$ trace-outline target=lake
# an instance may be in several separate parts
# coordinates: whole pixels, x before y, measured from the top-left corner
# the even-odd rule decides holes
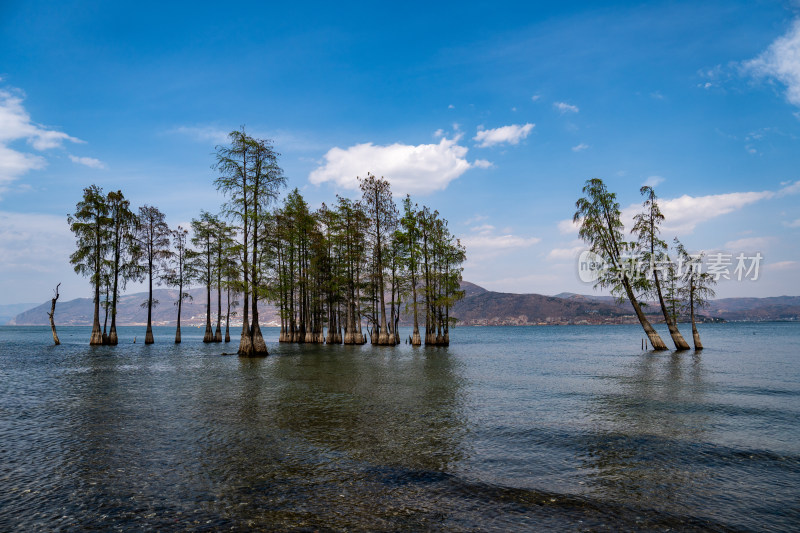
[[[271,357],[249,360],[219,354],[235,351],[238,343],[202,345],[202,329],[184,328],[182,345],[173,345],[174,328],[155,328],[156,345],[143,346],[144,327],[122,327],[118,347],[88,347],[90,328],[59,328],[62,346],[54,347],[48,327],[0,327],[0,530],[144,529],[187,530],[251,529],[402,530],[727,530],[796,531],[800,526],[800,323],[702,324],[703,353],[642,352],[639,326],[494,327],[454,329],[449,348],[278,345],[276,329],[264,328]]]

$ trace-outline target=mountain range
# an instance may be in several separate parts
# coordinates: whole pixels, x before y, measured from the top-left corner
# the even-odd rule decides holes
[[[464,298],[455,304],[450,316],[458,317],[460,325],[471,326],[569,324],[617,324],[638,322],[629,304],[617,302],[613,297],[562,293],[552,296],[495,292],[469,282],[463,282]],[[699,314],[699,321],[759,321],[800,319],[800,295],[762,298],[726,298],[711,301]],[[57,325],[92,325],[93,303],[90,297],[57,303],[55,319]],[[140,305],[147,299],[146,293],[122,295],[118,303],[117,325],[146,325],[147,310]],[[6,321],[10,325],[49,325],[50,300],[40,305],[31,305],[24,311],[20,312],[27,304],[0,307],[0,313],[18,312]],[[201,288],[188,290],[193,299],[184,302],[182,310],[182,325],[199,326],[206,324],[206,291]],[[155,289],[153,298],[161,303],[153,310],[153,325],[174,325],[177,311],[174,303],[177,299],[177,290]],[[279,325],[278,308],[262,302],[258,307],[263,326]],[[654,322],[664,321],[656,303],[646,306],[647,313]],[[216,325],[217,295],[212,292],[212,321]],[[404,313],[401,324],[410,324],[410,313]],[[222,314],[226,312],[226,295],[222,294]],[[231,321],[234,326],[238,321],[234,314]]]

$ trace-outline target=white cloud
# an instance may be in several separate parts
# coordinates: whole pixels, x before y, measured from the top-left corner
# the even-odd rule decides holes
[[[641,184],[644,186],[656,187],[657,186],[665,181],[665,178],[664,178],[660,176],[653,175],[655,176],[650,176]]]
[[[800,218],[797,219],[789,222],[784,222],[783,225],[790,228],[800,228]]]
[[[589,148],[589,145],[588,145],[584,143],[581,143],[577,145],[572,147],[571,150],[574,152],[578,152],[583,151]]]
[[[784,35],[775,40],[765,51],[756,58],[742,64],[744,71],[758,77],[775,79],[786,86],[786,98],[792,104],[800,106],[800,19],[794,21],[789,31]]]
[[[471,232],[460,240],[466,248],[471,267],[484,260],[492,259],[502,254],[530,247],[542,241],[537,237],[526,237],[512,234],[511,228],[504,228],[499,234],[494,225],[486,223],[471,227]]]
[[[520,140],[525,139],[536,125],[531,123],[527,123],[523,125],[518,125],[514,124],[492,129],[478,129],[476,136],[472,139],[479,142],[478,147],[487,147],[499,144],[506,143],[514,145],[518,144]]]
[[[571,219],[566,219],[559,222],[558,225],[559,232],[562,234],[577,234],[580,228],[580,223],[575,222]]]
[[[101,169],[105,169],[106,167],[104,163],[99,160],[95,158],[85,157],[77,157],[69,154],[69,158],[72,162],[86,166],[90,168]]]
[[[61,271],[63,266],[68,264],[74,240],[69,230],[66,216],[29,213],[19,213],[0,211],[0,256],[4,257],[0,265],[0,273],[5,279],[23,272],[50,272]]]
[[[572,260],[577,258],[581,252],[587,249],[585,245],[581,245],[568,248],[555,248],[550,251],[547,256],[547,260]]]
[[[578,113],[579,109],[577,106],[565,103],[566,102],[555,102],[553,105],[557,110],[563,114],[568,112],[571,113]]]
[[[444,136],[444,132],[443,129],[439,128],[433,134],[435,138],[439,138]]]
[[[471,231],[483,235],[488,234],[494,230],[495,226],[488,224],[485,224],[471,228]]]
[[[748,205],[767,199],[800,193],[800,181],[784,187],[777,192],[770,191],[737,192],[695,197],[687,195],[672,199],[660,198],[660,207],[665,219],[662,229],[662,234],[668,237],[684,235],[692,233],[698,224],[738,210]],[[622,209],[621,219],[628,232],[633,226],[633,218],[641,209],[641,204],[636,203]],[[580,226],[569,219],[558,221],[558,229],[561,234],[577,234]],[[789,227],[800,227],[800,219],[794,222],[783,224]],[[652,176],[645,182],[646,186],[652,180],[658,176]]]
[[[744,252],[761,251],[769,247],[770,243],[776,240],[772,237],[749,237],[727,242],[723,245],[725,249],[731,252]]]
[[[541,98],[541,96],[540,94],[536,94],[531,97],[532,101],[536,102],[537,101]]]
[[[24,152],[9,146],[13,141],[24,140],[35,150],[40,151],[61,147],[65,141],[77,143],[83,143],[80,139],[72,137],[65,133],[53,130],[32,122],[30,117],[23,105],[23,96],[21,91],[0,89],[0,192],[4,191],[8,184],[30,171],[44,168],[47,164],[46,159],[42,156]]]
[[[795,269],[799,262],[790,260],[788,261],[782,261],[774,263],[768,263],[764,265],[764,268],[770,270],[790,270]]]
[[[487,160],[483,159],[478,159],[473,162],[473,166],[480,168],[489,168],[493,166],[493,165],[494,164]]]
[[[345,149],[337,147],[331,148],[324,156],[324,163],[309,174],[309,181],[313,184],[332,182],[341,187],[358,191],[357,176],[365,177],[368,171],[379,177],[384,177],[391,182],[395,194],[417,193],[424,194],[445,189],[449,183],[474,166],[485,167],[485,163],[470,164],[465,158],[468,149],[458,144],[459,137],[452,139],[442,138],[438,144],[407,145],[398,143],[384,146],[368,143],[358,144]]]
[[[484,215],[477,214],[463,222],[466,225],[468,225],[483,221],[488,219],[488,216]]]
[[[528,247],[539,243],[542,239],[535,237],[522,237],[509,234],[505,235],[491,235],[486,233],[482,233],[478,235],[467,236],[462,239],[462,243],[467,247],[468,253],[470,249],[491,250],[498,250],[515,249]]]
[[[212,142],[216,144],[224,144],[228,142],[229,138],[228,139],[229,132],[213,126],[201,126],[195,127],[181,126],[169,131],[168,133],[175,133],[187,136],[196,141],[203,142]]]
[[[686,195],[673,199],[660,199],[660,207],[666,219],[662,228],[662,234],[670,237],[674,235],[683,235],[692,233],[698,224],[735,211],[755,202],[774,197],[775,193],[771,191],[763,191],[759,192],[740,192],[694,197]],[[628,230],[633,227],[633,218],[641,209],[641,204],[633,204],[622,210],[622,220]]]
[[[778,196],[783,196],[800,193],[800,181],[797,181],[789,185],[782,187],[778,192]]]
[[[456,107],[452,104],[449,104],[448,107],[448,109],[453,109]]]

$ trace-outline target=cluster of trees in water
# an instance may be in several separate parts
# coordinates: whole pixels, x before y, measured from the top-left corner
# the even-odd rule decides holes
[[[665,218],[659,206],[658,197],[651,186],[642,186],[640,192],[644,199],[642,211],[635,216],[631,234],[634,240],[625,241],[625,230],[615,193],[609,191],[601,179],[588,179],[582,190],[585,196],[577,201],[573,221],[579,225],[579,235],[601,259],[605,266],[599,273],[595,286],[608,289],[621,300],[629,300],[654,350],[666,350],[667,346],[650,323],[642,309],[645,300],[658,301],[676,350],[688,350],[689,345],[678,329],[678,318],[684,313],[690,316],[694,344],[696,351],[703,348],[696,324],[695,311],[706,304],[708,299],[714,296],[713,285],[717,279],[708,272],[701,272],[703,254],[690,255],[676,236],[672,255],[667,244],[660,236],[660,227]]]
[[[335,204],[312,210],[296,188],[279,202],[286,180],[272,142],[248,136],[243,129],[229,133],[229,145],[217,146],[213,167],[218,175],[214,185],[227,197],[219,214],[204,212],[191,221],[191,229],[169,227],[161,210],[147,204],[134,211],[121,191],[104,192],[96,185],[87,187],[68,220],[78,246],[70,259],[76,272],[89,277],[94,290],[94,316],[90,345],[117,344],[116,309],[119,295],[129,281],[148,281],[146,344],[154,342],[152,330],[153,283],[164,284],[178,289],[176,343],[181,342],[181,309],[190,285],[200,283],[207,289],[205,342],[223,342],[221,321],[225,317],[225,341],[230,341],[230,318],[241,297],[242,330],[238,354],[246,356],[268,354],[260,328],[258,302],[273,301],[280,310],[280,342],[365,344],[364,322],[371,344],[399,345],[399,320],[404,311],[413,317],[413,332],[408,341],[415,346],[423,343],[419,323],[424,319],[424,344],[449,345],[449,329],[456,321],[449,313],[454,303],[463,296],[460,285],[465,250],[438,212],[415,204],[408,195],[402,201],[402,213],[395,204],[388,181],[369,174],[359,181],[362,195],[360,201],[337,196]],[[217,328],[212,331],[211,290],[217,290]],[[225,314],[222,310],[222,291],[227,295]],[[100,322],[101,307],[105,313],[102,328]]]

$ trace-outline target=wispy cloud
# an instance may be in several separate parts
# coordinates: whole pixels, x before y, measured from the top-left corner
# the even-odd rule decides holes
[[[662,233],[666,235],[683,235],[692,233],[698,224],[741,209],[746,206],[776,196],[773,191],[761,191],[759,192],[738,192],[694,197],[689,195],[685,195],[672,199],[660,199],[660,206],[665,218]],[[633,218],[641,209],[641,204],[633,204],[622,210],[622,221],[629,230],[633,224]]]
[[[581,252],[587,249],[585,245],[577,245],[569,248],[555,248],[550,251],[547,256],[548,260],[562,261],[575,259],[579,256]]]
[[[577,145],[572,147],[571,150],[574,152],[580,152],[585,150],[589,148],[589,145],[588,145],[584,143],[581,143]]]
[[[798,262],[789,260],[787,261],[783,261],[772,263],[768,263],[764,265],[764,268],[771,271],[792,270],[798,267]]]
[[[800,180],[785,186],[781,188],[778,192],[778,196],[783,196],[796,194],[800,193]]]
[[[789,222],[784,222],[783,225],[790,228],[800,228],[800,218],[797,219]]]
[[[771,243],[776,240],[772,237],[748,237],[726,242],[724,245],[724,249],[733,252],[743,252],[762,251],[770,246]]]
[[[559,232],[564,235],[575,233],[576,234],[579,232],[580,224],[575,222],[571,219],[562,220],[557,224]]]
[[[169,131],[168,133],[180,134],[188,137],[196,141],[203,142],[210,142],[216,144],[223,144],[229,141],[228,137],[229,131],[213,126],[180,126]]]
[[[561,113],[578,113],[580,109],[576,106],[563,102],[554,102],[553,107]]]
[[[443,189],[469,169],[474,167],[485,168],[487,163],[482,160],[472,163],[466,161],[467,148],[458,144],[459,136],[452,139],[442,138],[438,144],[409,145],[398,143],[390,145],[376,145],[372,143],[358,144],[344,149],[337,147],[331,148],[324,156],[324,163],[309,174],[309,181],[313,184],[330,182],[347,189],[358,190],[357,176],[365,177],[368,172],[384,177],[391,182],[394,191],[399,194],[412,193],[426,194]]]
[[[656,187],[657,186],[665,181],[665,178],[661,177],[662,176],[652,175],[654,176],[650,176],[641,184],[644,186]]]
[[[99,169],[105,169],[106,165],[98,159],[89,157],[78,157],[70,154],[68,157],[74,163],[86,166],[90,168]]]
[[[535,237],[523,237],[510,234],[502,235],[479,234],[479,235],[466,236],[461,240],[468,249],[493,250],[502,250],[523,248],[538,244],[542,239]]]
[[[660,198],[660,204],[661,210],[665,217],[662,233],[666,235],[684,235],[692,233],[699,224],[723,215],[728,214],[760,201],[778,196],[774,191],[761,191],[759,192],[738,192],[694,197],[687,195],[672,199]],[[636,203],[622,209],[621,219],[628,231],[633,225],[633,218],[641,209],[641,204]],[[558,222],[558,229],[561,234],[577,234],[580,226],[569,219]]]
[[[58,216],[46,214],[5,212],[0,210],[0,256],[4,257],[0,265],[0,275],[17,275],[22,271],[45,272],[53,272],[61,270],[68,262],[69,255],[72,251],[73,241],[65,216]]]
[[[507,143],[513,145],[517,144],[528,136],[535,126],[535,124],[529,123],[522,125],[513,124],[492,129],[479,129],[473,140],[477,141],[479,147],[488,147],[499,144]]]
[[[6,189],[9,184],[29,171],[44,168],[47,164],[47,160],[42,156],[23,151],[9,146],[12,142],[24,139],[35,150],[39,152],[63,146],[63,142],[84,143],[81,140],[62,132],[51,129],[33,122],[30,116],[23,106],[24,95],[21,91],[14,89],[0,89],[0,192]]]
[[[542,240],[537,237],[529,237],[517,235],[512,232],[512,228],[506,228],[498,232],[494,225],[488,223],[484,223],[472,227],[469,233],[460,240],[467,249],[471,264],[479,263],[484,260],[491,259],[503,254],[533,246]],[[482,216],[471,219],[485,220],[487,218]]]
[[[743,71],[758,78],[765,78],[778,81],[786,86],[786,97],[789,102],[800,107],[800,19],[794,21],[788,32],[774,41],[768,48],[757,57],[742,64]]]

